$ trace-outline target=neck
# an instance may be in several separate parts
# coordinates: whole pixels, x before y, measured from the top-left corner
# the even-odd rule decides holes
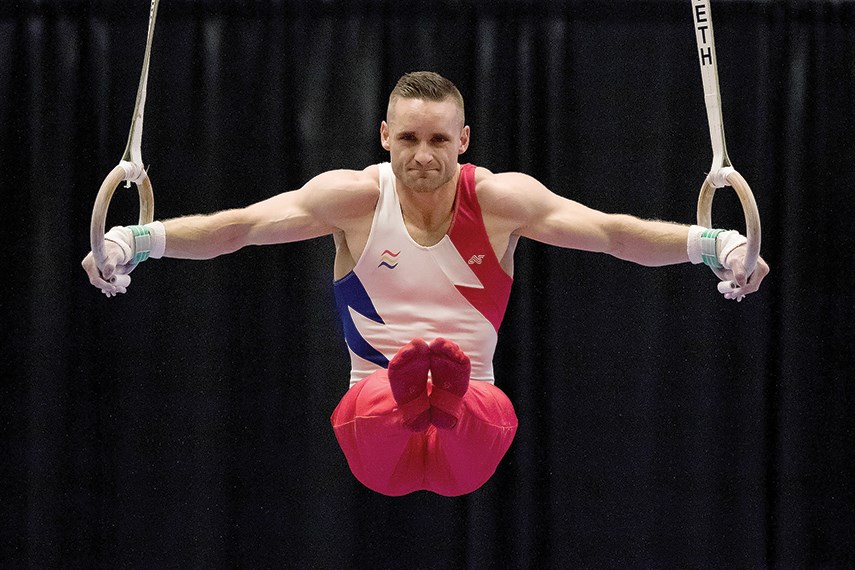
[[[410,189],[397,181],[398,195],[404,217],[407,222],[429,231],[445,226],[444,231],[450,221],[454,206],[460,170],[459,164],[456,173],[448,182],[433,190],[427,191]]]

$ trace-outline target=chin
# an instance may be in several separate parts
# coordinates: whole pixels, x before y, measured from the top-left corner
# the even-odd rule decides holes
[[[423,193],[429,193],[437,191],[441,186],[441,184],[437,184],[437,181],[423,178],[415,178],[408,180],[406,186],[416,192]]]

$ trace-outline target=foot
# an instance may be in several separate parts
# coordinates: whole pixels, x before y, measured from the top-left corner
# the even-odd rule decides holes
[[[455,426],[462,410],[462,399],[468,390],[470,381],[471,365],[469,357],[454,342],[441,338],[437,338],[430,345],[430,362],[431,380],[433,387],[430,398],[431,406],[431,423],[441,429],[449,429]]]
[[[420,432],[428,429],[430,422],[430,412],[426,389],[427,377],[430,364],[430,350],[426,342],[420,338],[416,338],[400,349],[390,362],[388,369],[388,376],[393,397],[403,415],[403,426],[412,431]]]

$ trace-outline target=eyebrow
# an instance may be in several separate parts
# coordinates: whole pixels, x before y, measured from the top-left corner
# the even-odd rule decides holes
[[[434,139],[451,140],[451,136],[446,133],[438,132],[430,135],[430,139]],[[410,137],[415,137],[417,136],[415,131],[403,131],[397,134],[397,138]]]

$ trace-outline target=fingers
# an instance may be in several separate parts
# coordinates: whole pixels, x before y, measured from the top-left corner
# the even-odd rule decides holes
[[[103,290],[109,283],[103,276],[101,272],[96,265],[93,254],[90,252],[83,260],[81,263],[89,278],[90,284]]]
[[[740,286],[746,293],[752,293],[758,290],[762,281],[769,272],[769,268],[765,261],[758,257],[758,260],[754,270],[750,275],[746,275],[744,268],[740,262],[739,266],[741,270],[741,276],[734,272],[735,279]]]
[[[113,282],[108,282],[109,287],[100,289],[102,293],[109,298],[117,296],[119,294],[123,294],[127,292],[127,287],[131,281],[131,277],[128,275],[118,275]]]
[[[753,286],[755,291],[758,289],[763,279],[770,273],[770,268],[763,258],[758,258],[758,261],[754,271],[748,279],[749,285]]]
[[[739,303],[744,298],[745,294],[744,290],[734,281],[723,281],[718,284],[718,291],[723,294],[724,298],[730,300],[735,300]]]
[[[747,276],[743,263],[743,258],[734,259],[729,272],[732,276],[732,280],[728,281],[723,281],[718,284],[718,290],[723,294],[726,299],[740,301],[747,295],[758,291],[761,283],[770,270],[769,267],[762,258],[759,257],[754,271],[751,275]]]
[[[109,242],[105,242],[105,247],[106,259],[103,268],[99,269],[91,252],[84,258],[81,264],[88,276],[90,283],[108,297],[113,297],[121,293],[126,293],[128,285],[130,284],[130,276],[121,274],[117,274],[117,261],[122,254],[121,250],[116,245]]]

